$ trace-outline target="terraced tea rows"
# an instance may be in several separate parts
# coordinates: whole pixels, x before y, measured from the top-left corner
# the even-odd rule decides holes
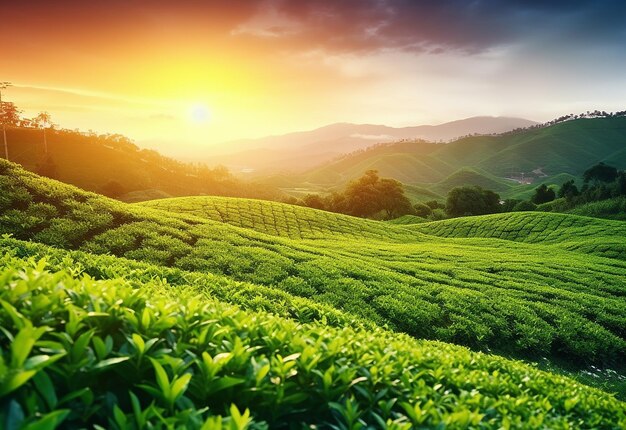
[[[112,254],[164,266],[220,275],[288,292],[418,337],[448,341],[509,354],[564,360],[574,365],[582,366],[593,363],[619,367],[626,357],[626,262],[566,251],[555,245],[529,244],[493,239],[445,239],[414,232],[423,226],[394,226],[380,222],[380,231],[402,232],[390,239],[358,239],[335,233],[311,240],[274,236],[191,215],[184,215],[116,202],[25,173],[13,165],[0,164],[6,174],[1,179],[3,213],[0,217],[0,229],[20,239],[32,239],[61,248],[78,249],[97,254]],[[352,219],[356,229],[360,220]]]
[[[195,215],[199,217],[261,232],[267,234],[288,237],[294,239],[328,239],[329,235],[355,239],[404,240],[419,240],[421,235],[400,229],[390,228],[382,223],[329,212],[281,203],[259,200],[219,197],[188,197],[182,198],[162,199],[138,203],[139,206],[164,210],[174,213]]]
[[[80,274],[80,267],[68,256],[51,265],[17,257],[21,243],[5,240],[7,254],[0,256],[0,326],[0,400],[0,420],[17,427],[42,428],[164,428],[215,429],[332,427],[361,428],[367,425],[395,429],[446,427],[451,428],[618,428],[626,426],[626,405],[605,393],[516,362],[441,343],[423,342],[376,328],[363,329],[335,328],[318,324],[302,324],[264,313],[249,313],[196,294],[204,286],[172,288],[157,278],[95,280]],[[125,261],[112,264],[120,270]],[[125,271],[134,277],[131,267]]]
[[[554,244],[569,250],[575,250],[591,254],[626,260],[626,224],[619,221],[604,220],[558,213],[524,212],[511,213],[450,219],[436,222],[425,223],[415,226],[415,230],[427,234],[449,238],[492,238],[529,243]]]

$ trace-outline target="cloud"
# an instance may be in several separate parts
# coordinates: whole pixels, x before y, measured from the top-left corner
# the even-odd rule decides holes
[[[260,39],[270,47],[293,51],[323,50],[336,53],[364,53],[385,50],[438,53],[444,50],[476,53],[497,46],[518,43],[532,37],[559,34],[566,35],[570,41],[585,43],[626,40],[626,3],[622,0],[323,0],[189,0],[175,3],[164,0],[89,2],[74,0],[32,0],[21,2],[7,2],[0,6],[0,14],[11,32],[22,32],[19,37],[28,38],[27,30],[34,28],[52,32],[62,25],[70,43],[92,30],[119,43],[134,35],[137,29],[149,29],[154,35],[173,27],[181,37],[197,28],[235,38]]]
[[[476,53],[496,46],[517,43],[528,37],[561,32],[583,43],[615,38],[626,39],[623,22],[626,17],[626,2],[615,0],[571,0],[567,1],[511,0],[341,0],[268,0],[258,2],[256,14],[249,20],[240,24],[233,34],[263,37],[272,36],[268,43],[283,44],[283,48],[300,49],[323,49],[327,51],[360,53],[387,50],[436,53],[448,50]],[[276,27],[287,31],[275,31]]]

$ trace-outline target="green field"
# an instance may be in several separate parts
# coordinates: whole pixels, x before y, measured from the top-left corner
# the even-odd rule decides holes
[[[106,424],[138,416],[128,391],[155,399],[151,419],[163,413],[179,425],[197,426],[212,414],[233,420],[248,407],[255,421],[349,426],[350,420],[430,427],[435,422],[448,422],[450,428],[514,428],[530,423],[530,409],[537,416],[534,427],[563,428],[618,428],[624,421],[624,405],[606,394],[516,362],[489,355],[478,355],[448,344],[414,340],[425,339],[463,345],[473,349],[533,361],[556,372],[565,372],[587,383],[624,396],[624,360],[626,356],[626,234],[622,222],[551,213],[514,213],[414,224],[377,222],[284,204],[236,198],[194,197],[125,204],[32,174],[0,160],[0,233],[13,235],[2,240],[4,276],[3,300],[14,308],[2,308],[0,315],[12,338],[24,327],[21,317],[62,330],[67,313],[77,313],[86,323],[54,348],[71,348],[82,334],[81,349],[89,348],[94,379],[123,378],[132,362],[141,369],[136,380],[120,380],[118,388],[100,387],[123,399],[117,412],[95,392],[93,414],[86,418],[72,413],[66,418]],[[237,338],[242,339],[240,365],[224,370],[233,385],[208,394],[202,390],[202,351],[213,357],[233,350]],[[23,399],[40,395],[47,409],[72,409],[58,400],[81,387],[71,386],[54,368],[70,369],[78,355],[70,353],[51,365],[47,376],[60,391],[54,407],[34,387],[47,377],[29,380],[16,391]],[[144,340],[161,339],[153,354],[171,382],[180,377],[189,383],[174,402],[163,397],[159,366],[148,360],[137,363],[134,333]],[[188,319],[215,321],[225,339],[197,350],[201,324]],[[114,290],[124,297],[105,327],[89,314],[113,307]],[[292,355],[304,352],[308,345],[320,355],[313,363]],[[51,342],[47,331],[31,353],[39,356]],[[90,302],[54,299],[66,288],[68,298],[90,296]],[[192,295],[198,310],[196,316],[185,308]],[[49,268],[27,269],[45,257]],[[296,373],[279,374],[288,361]],[[143,323],[143,308],[157,313]],[[270,370],[262,378],[253,377],[267,364]],[[152,401],[141,396],[140,409],[146,409]],[[104,351],[95,337],[112,342]],[[21,408],[34,408],[33,402],[20,401]],[[146,330],[153,318],[159,330]],[[38,309],[59,309],[44,316]],[[35,293],[49,300],[30,300]],[[308,392],[308,403],[296,392]],[[9,350],[3,360],[13,363]]]

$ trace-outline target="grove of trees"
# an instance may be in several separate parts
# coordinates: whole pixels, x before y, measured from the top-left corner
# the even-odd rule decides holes
[[[366,218],[374,217],[388,219],[408,214],[413,214],[415,210],[406,196],[402,184],[397,180],[386,178],[380,178],[376,170],[368,170],[359,178],[349,183],[343,192],[336,192],[326,196],[311,194],[306,195],[300,203],[304,206]]]

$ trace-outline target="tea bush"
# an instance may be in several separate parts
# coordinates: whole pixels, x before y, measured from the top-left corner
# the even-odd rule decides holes
[[[626,303],[624,299],[626,280],[626,261],[621,260],[626,244],[622,223],[560,214],[521,213],[469,218],[406,226],[371,221],[273,203],[220,198],[211,203],[226,221],[241,213],[240,227],[198,216],[123,204],[24,172],[16,166],[0,160],[2,194],[9,197],[18,194],[12,208],[0,213],[0,230],[13,234],[17,239],[36,240],[59,247],[97,254],[111,254],[192,272],[207,272],[266,287],[263,291],[285,291],[376,324],[418,337],[462,344],[475,349],[534,359],[546,358],[580,367],[599,365],[623,372],[626,355]],[[46,205],[34,222],[29,220],[31,205]],[[181,199],[186,204],[209,202],[213,199]],[[276,223],[276,235],[258,232]],[[285,214],[280,217],[269,209]]]
[[[47,270],[45,261],[25,260],[6,254],[0,265],[0,423],[7,430],[22,428],[72,428],[153,429],[186,428],[219,429],[323,427],[344,429],[373,428],[554,428],[609,429],[626,427],[626,405],[607,394],[523,364],[441,343],[420,341],[379,329],[337,328],[316,324],[302,324],[264,313],[250,313],[182,289],[172,289],[162,280],[139,282],[119,278],[98,281],[83,273],[70,261],[62,271]]]

